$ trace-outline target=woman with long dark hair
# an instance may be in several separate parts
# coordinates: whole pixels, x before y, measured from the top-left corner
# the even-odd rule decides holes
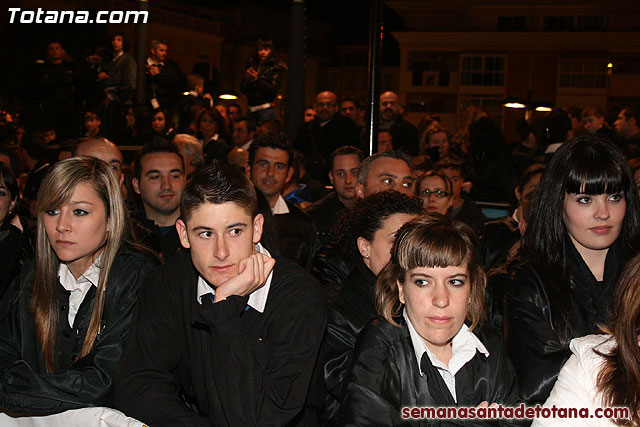
[[[590,418],[575,420],[574,425],[586,426],[619,425],[640,425],[640,256],[636,255],[628,264],[621,276],[615,298],[612,323],[603,329],[607,334],[591,335],[571,340],[570,347],[572,354],[560,373],[545,407],[588,408],[593,415],[597,408],[613,407],[628,409],[628,417],[619,411],[616,418],[608,420]],[[549,419],[536,419],[533,426],[556,426],[559,420]]]
[[[4,315],[0,324],[0,397],[3,408],[13,412],[35,414],[50,413],[89,406],[110,406],[113,380],[131,321],[139,287],[155,263],[142,249],[132,242],[128,216],[117,179],[106,162],[88,157],[74,157],[58,163],[43,181],[38,194],[36,252],[32,266],[24,268],[19,281],[6,294],[1,308]]]
[[[612,144],[596,136],[584,135],[563,144],[553,157],[545,171],[536,190],[521,248],[522,264],[516,268],[513,277],[507,285],[504,306],[507,349],[518,375],[520,389],[524,400],[530,403],[541,403],[547,398],[563,364],[570,357],[569,345],[570,339],[598,332],[597,324],[608,324],[617,280],[627,261],[637,252],[640,245],[640,218],[637,194],[625,156]]]

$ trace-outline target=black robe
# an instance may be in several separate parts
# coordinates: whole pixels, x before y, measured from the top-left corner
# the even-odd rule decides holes
[[[263,314],[247,306],[248,297],[232,296],[221,302],[198,304],[197,295],[198,274],[192,263],[190,253],[179,251],[145,286],[116,381],[115,394],[116,408],[152,426],[222,426],[286,425],[301,416],[326,323],[326,308],[319,285],[310,275],[292,262],[277,257],[266,305]]]
[[[60,285],[58,289],[58,303],[59,310],[54,349],[54,373],[46,373],[41,348],[37,342],[33,315],[29,307],[33,278],[33,268],[25,268],[21,277],[6,294],[2,301],[3,314],[9,305],[11,310],[0,325],[0,407],[18,413],[41,414],[53,413],[90,406],[112,406],[113,378],[124,347],[141,283],[157,262],[154,258],[125,247],[116,256],[111,268],[106,287],[106,293],[100,333],[91,351],[81,359],[76,360],[82,346],[90,321],[97,288],[92,286],[81,304],[74,320],[73,329],[68,322],[69,292]]]
[[[382,319],[375,320],[366,327],[359,336],[354,353],[354,362],[341,407],[339,425],[344,426],[457,425],[456,420],[430,420],[416,421],[404,420],[401,416],[403,407],[475,407],[483,401],[501,404],[505,407],[520,405],[514,371],[504,352],[500,335],[492,328],[483,328],[475,333],[489,351],[489,357],[477,352],[473,359],[463,366],[455,375],[457,403],[453,399],[441,376],[426,358],[425,375],[421,376],[408,328],[403,317],[395,319],[402,327],[397,327]],[[462,425],[492,425],[475,420]],[[510,420],[494,420],[494,424],[511,425]]]
[[[325,337],[324,354],[324,367],[323,371],[325,387],[328,393],[325,402],[325,407],[322,416],[323,420],[331,420],[336,417],[339,409],[339,404],[342,399],[344,386],[352,360],[353,352],[358,335],[365,326],[377,317],[375,302],[375,289],[376,277],[373,273],[362,261],[358,261],[352,271],[343,283],[338,294],[331,298],[329,302],[327,332]]]

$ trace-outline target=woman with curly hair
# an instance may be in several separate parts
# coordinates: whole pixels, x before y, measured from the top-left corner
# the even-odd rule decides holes
[[[345,381],[357,335],[365,325],[376,317],[374,294],[376,276],[389,260],[391,247],[397,230],[400,226],[423,212],[420,201],[395,191],[388,191],[373,194],[356,202],[342,213],[336,225],[334,233],[339,239],[338,246],[344,250],[344,254],[355,266],[343,283],[337,294],[330,297],[325,352],[324,378],[328,394],[323,416],[327,420],[331,420],[337,415]]]

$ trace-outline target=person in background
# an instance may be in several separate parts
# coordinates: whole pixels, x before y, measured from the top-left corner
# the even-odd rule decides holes
[[[388,128],[379,128],[377,142],[377,153],[381,153],[393,150],[394,149],[393,144],[393,138]]]
[[[385,127],[389,129],[393,138],[395,149],[404,152],[410,156],[414,156],[418,155],[419,147],[419,143],[418,132],[415,126],[404,119],[401,114],[401,108],[398,102],[398,95],[390,90],[380,95],[380,126]]]
[[[38,195],[36,249],[33,264],[25,268],[2,299],[3,318],[0,324],[0,364],[2,368],[0,397],[4,409],[16,413],[40,415],[93,406],[112,406],[113,380],[126,340],[140,286],[158,261],[133,242],[126,207],[117,181],[109,166],[101,160],[87,157],[77,157],[58,162],[44,180]]]
[[[456,159],[450,158],[446,158],[435,164],[435,170],[443,172],[451,180],[453,192],[453,204],[451,214],[453,218],[460,220],[472,227],[476,235],[480,235],[487,219],[477,205],[472,197],[462,192],[465,181],[463,173],[464,164]]]
[[[180,214],[179,208],[182,192],[186,183],[184,160],[175,144],[159,138],[151,141],[145,145],[135,162],[132,184],[134,190],[140,197],[142,206],[134,214],[137,221],[147,228],[148,232],[143,236],[139,236],[142,242],[163,255],[165,260],[179,250],[180,244],[175,224]]]
[[[245,66],[241,84],[241,91],[247,96],[249,117],[250,116],[258,126],[275,117],[275,110],[274,101],[282,83],[286,69],[272,56],[273,50],[273,40],[260,38],[257,42],[256,47],[256,53],[249,58]]]
[[[242,113],[242,109],[239,104],[235,103],[230,103],[227,110],[227,115],[231,125],[236,121],[240,119],[243,115]]]
[[[227,155],[231,148],[226,139],[226,129],[224,120],[216,108],[207,108],[201,110],[197,121],[198,135],[200,141],[203,146],[203,150],[206,162],[210,162],[214,160],[225,161]]]
[[[317,114],[315,110],[313,108],[309,107],[305,109],[304,116],[304,123],[308,123],[312,121],[316,118]]]
[[[439,213],[446,216],[449,214],[453,205],[453,195],[452,184],[445,172],[432,170],[426,172],[420,176],[416,182],[416,196],[420,198],[426,213]]]
[[[85,137],[93,137],[100,136],[102,133],[101,128],[102,124],[102,120],[100,114],[96,111],[90,110],[84,113],[84,119]]]
[[[422,214],[423,210],[419,201],[404,194],[394,191],[384,191],[356,201],[340,215],[335,225],[336,235],[344,255],[354,266],[351,272],[337,289],[324,289],[329,299],[328,322],[324,345],[325,350],[324,363],[324,383],[328,393],[322,418],[335,423],[343,393],[344,386],[348,380],[347,376],[357,336],[365,325],[377,317],[375,305],[375,285],[376,277],[380,271],[389,261],[391,248],[397,230],[406,222]]]
[[[109,42],[111,49],[111,55],[103,59],[102,69],[97,76],[104,93],[104,98],[101,105],[101,115],[104,122],[104,135],[110,138],[117,138],[123,127],[123,118],[121,114],[125,107],[131,105],[137,84],[137,66],[135,58],[128,52],[129,46],[129,41],[123,32],[119,31],[112,34],[109,38]]]
[[[202,146],[196,138],[187,134],[176,134],[173,140],[173,142],[177,147],[184,160],[186,177],[187,181],[189,180],[196,170],[204,164],[204,158]]]
[[[282,195],[282,191],[293,176],[293,152],[285,135],[281,133],[269,133],[257,136],[249,150],[250,158],[250,177],[252,182],[267,200],[275,221],[283,256],[297,263],[308,271],[310,269],[317,244],[316,230],[310,217],[294,204],[285,200]]]
[[[334,187],[334,190],[310,206],[305,211],[313,220],[318,236],[318,242],[320,246],[326,244],[331,237],[331,229],[339,213],[346,207],[350,206],[356,200],[356,186],[361,163],[364,157],[362,151],[355,147],[346,146],[336,149],[331,155],[331,170],[329,174],[330,181]]]
[[[163,108],[160,108],[153,111],[152,115],[151,124],[151,128],[154,135],[162,137],[168,140],[168,141],[172,141],[176,133],[172,125],[171,119],[167,110]]]
[[[186,80],[185,76],[179,68],[178,64],[168,58],[168,46],[167,42],[161,39],[153,39],[150,43],[149,55],[145,64],[146,94],[147,107],[155,110],[162,108],[168,112],[166,118],[172,120],[178,109],[180,100],[186,87]]]
[[[547,399],[562,366],[570,356],[569,343],[573,338],[598,332],[598,325],[609,323],[619,276],[626,263],[640,248],[640,211],[637,193],[626,158],[613,144],[595,135],[588,133],[563,144],[553,156],[536,189],[520,250],[522,262],[516,268],[506,287],[504,302],[504,321],[507,351],[514,364],[522,397],[529,404],[543,403]]]
[[[606,138],[613,142],[615,141],[615,132],[608,126],[604,112],[600,108],[590,105],[582,109],[581,116],[585,131],[597,134]]]
[[[517,206],[512,215],[485,223],[482,234],[479,236],[480,242],[479,252],[484,266],[488,269],[502,265],[515,256],[520,244],[521,237],[524,233],[534,196],[545,168],[545,164],[533,164],[521,175],[516,183],[514,194],[517,201]]]
[[[27,250],[28,240],[15,213],[15,209],[19,198],[19,190],[17,178],[11,169],[9,164],[0,163],[0,259],[2,259],[2,263],[0,263],[0,298],[4,295],[5,291],[11,282],[19,273],[23,263],[25,250]],[[17,225],[14,225],[16,219],[18,220]]]
[[[450,149],[449,136],[445,128],[437,124],[434,124],[425,130],[425,151],[429,156],[433,163],[450,156]]]

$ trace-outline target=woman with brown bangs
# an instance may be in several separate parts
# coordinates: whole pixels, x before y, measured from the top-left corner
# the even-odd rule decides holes
[[[592,415],[599,408],[614,408],[627,409],[628,413],[618,412],[618,419],[587,418],[570,420],[546,419],[536,419],[532,426],[555,426],[560,425],[591,426],[640,425],[640,256],[635,256],[628,264],[621,276],[616,293],[613,314],[613,320],[609,327],[602,329],[607,334],[586,336],[572,340],[570,344],[571,356],[562,369],[547,401],[544,407],[588,408]]]
[[[24,268],[20,278],[6,294],[1,304],[3,316],[0,326],[0,407],[13,413],[46,414],[89,406],[111,406],[113,377],[122,353],[138,292],[142,282],[156,262],[130,239],[129,220],[118,182],[109,165],[99,159],[78,156],[58,163],[43,181],[38,194],[36,252],[32,265]]]
[[[562,366],[571,355],[569,344],[573,338],[598,333],[598,325],[609,324],[617,281],[626,263],[640,248],[640,218],[637,193],[626,158],[613,144],[594,135],[583,135],[563,144],[557,151],[543,174],[535,193],[520,251],[521,262],[515,269],[506,289],[504,304],[504,320],[507,351],[514,365],[523,399],[529,404],[542,403],[547,399]]]
[[[514,406],[520,404],[513,369],[503,353],[501,335],[494,329],[482,326],[485,315],[483,295],[486,279],[475,250],[476,237],[468,225],[437,214],[428,214],[404,224],[397,233],[391,252],[391,259],[378,276],[376,286],[376,307],[382,318],[369,324],[358,337],[353,357],[354,361],[341,408],[339,425],[368,426],[416,425],[415,420],[407,419],[407,407],[486,407],[490,405]],[[484,424],[475,419],[473,424]],[[420,426],[431,423],[424,420]],[[501,420],[500,425],[510,424]]]

